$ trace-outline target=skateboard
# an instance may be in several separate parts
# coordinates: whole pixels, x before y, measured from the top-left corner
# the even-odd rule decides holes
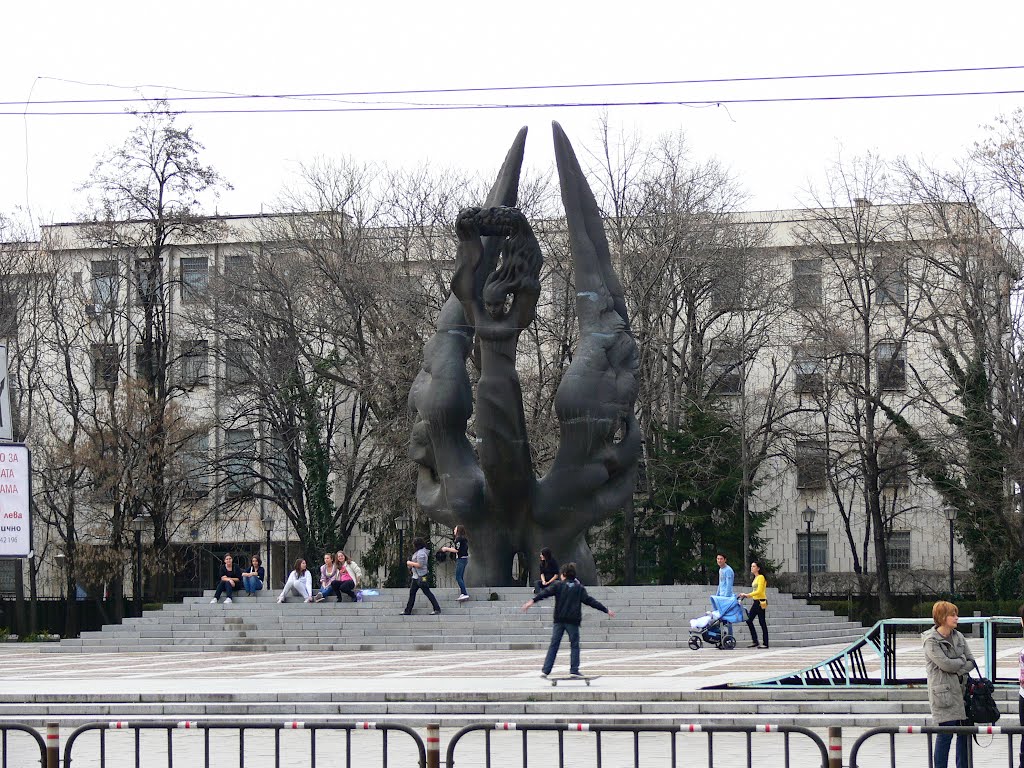
[[[599,675],[593,676],[572,677],[567,675],[560,675],[558,676],[553,676],[548,678],[552,686],[557,686],[559,682],[572,681],[584,681],[589,688],[592,680],[596,680],[600,677]]]

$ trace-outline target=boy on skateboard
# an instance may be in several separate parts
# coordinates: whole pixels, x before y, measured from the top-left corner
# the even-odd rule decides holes
[[[550,674],[564,633],[569,635],[571,652],[570,659],[570,678],[585,678],[580,671],[580,649],[579,634],[582,617],[581,605],[585,604],[595,609],[606,613],[613,618],[615,614],[594,598],[590,597],[585,588],[576,578],[575,563],[567,563],[560,568],[560,580],[541,590],[537,595],[522,606],[523,613],[539,601],[555,595],[554,622],[551,640],[541,675],[545,679]]]

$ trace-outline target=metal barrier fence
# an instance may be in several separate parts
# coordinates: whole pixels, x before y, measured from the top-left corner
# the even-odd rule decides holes
[[[1024,737],[1024,726],[1008,726],[978,725],[976,726],[888,726],[871,728],[857,738],[851,749],[849,768],[866,768],[866,764],[857,764],[858,755],[867,740],[880,735],[889,735],[889,768],[896,768],[896,735],[927,735],[927,766],[933,765],[933,736],[944,734],[978,736],[978,735],[1007,736],[1007,759],[1009,768],[1015,766],[1013,743],[1013,736]],[[972,739],[968,739],[968,750],[973,749]],[[955,750],[955,739],[950,751]],[[872,762],[870,766],[874,768],[878,763]]]
[[[565,768],[565,733],[590,732],[596,735],[596,767],[603,768],[603,750],[602,735],[610,733],[633,733],[632,746],[634,768],[641,768],[640,734],[665,734],[668,740],[653,748],[660,758],[667,746],[671,767],[676,768],[684,763],[679,763],[677,736],[681,734],[702,733],[707,735],[707,756],[709,768],[713,767],[714,745],[714,734],[745,734],[747,767],[751,768],[754,764],[753,735],[759,733],[777,733],[783,735],[784,767],[790,767],[790,734],[796,734],[809,738],[820,754],[822,768],[828,767],[828,754],[823,739],[805,727],[767,724],[747,726],[707,725],[696,724],[630,725],[573,723],[551,724],[519,724],[511,722],[471,724],[457,731],[450,739],[446,754],[447,768],[456,768],[455,753],[460,741],[471,732],[482,731],[484,735],[485,767],[492,768],[492,734],[496,731],[517,731],[522,733],[521,757],[524,768],[529,764],[528,736],[532,732],[557,732],[558,767]],[[553,765],[553,755],[545,751],[536,763],[546,768]],[[696,765],[693,755],[688,753],[684,762],[688,766]],[[803,760],[799,768],[808,768],[809,764]],[[650,758],[645,757],[645,765],[650,764]],[[503,760],[500,765],[505,766],[511,764]],[[765,762],[759,758],[758,766]]]
[[[42,737],[36,730],[24,725],[7,723],[0,723],[0,768],[22,768],[23,762],[9,763],[9,736],[12,732],[25,734],[36,743],[39,750],[39,765],[43,768],[47,766],[46,745]],[[19,761],[23,758],[19,757]]]
[[[400,732],[412,739],[420,768],[426,768],[426,751],[423,741],[413,728],[402,724],[366,722],[338,723],[290,721],[283,722],[239,721],[147,721],[131,722],[118,721],[105,723],[97,722],[83,725],[74,730],[67,739],[64,751],[64,768],[72,768],[73,752],[76,742],[83,734],[95,731],[99,736],[98,767],[105,768],[108,764],[107,731],[133,731],[134,767],[140,768],[143,764],[141,731],[164,731],[166,735],[166,767],[174,768],[175,733],[181,731],[202,731],[203,768],[211,767],[211,732],[216,731],[238,732],[238,767],[245,768],[245,739],[248,732],[273,731],[273,765],[278,768],[282,765],[281,731],[309,731],[308,759],[297,760],[289,753],[288,765],[306,765],[316,768],[318,752],[317,733],[321,731],[345,731],[343,751],[346,768],[353,767],[352,731],[380,731],[382,735],[382,767],[387,768],[389,753],[389,732]],[[342,756],[335,750],[323,763],[333,768],[337,768]],[[123,741],[118,739],[116,758],[120,766],[126,763]],[[232,764],[234,760],[225,760],[222,754],[214,752],[214,760],[219,767]],[[183,764],[191,767],[197,765],[194,755],[183,756]],[[150,754],[146,754],[145,765],[149,768],[159,765]],[[364,752],[359,752],[356,758],[365,762]]]

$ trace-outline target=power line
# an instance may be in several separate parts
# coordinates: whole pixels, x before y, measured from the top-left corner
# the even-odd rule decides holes
[[[542,90],[641,87],[787,81],[852,78],[904,76],[1011,71],[1024,69],[1024,65],[949,68],[831,73],[810,73],[791,75],[745,76],[741,77],[586,83],[561,83],[530,85],[384,90],[297,93],[253,94],[226,92],[220,95],[165,97],[161,100],[170,102],[184,101],[280,99],[304,99],[350,97],[442,94],[530,91]],[[70,99],[29,102],[21,101],[0,101],[0,106],[133,103],[148,100],[142,96],[134,98],[91,99]],[[111,87],[153,87],[184,91],[192,90],[168,86],[117,86],[110,84],[96,84]],[[204,90],[199,92],[210,94],[214,92]],[[61,78],[39,78],[59,80]]]
[[[415,104],[399,106],[377,105],[349,106],[344,107],[274,108],[259,109],[251,108],[187,109],[171,110],[176,113],[191,115],[345,113],[374,112],[459,111],[553,108],[678,106],[697,107],[755,104],[888,100],[979,96],[1024,95],[1024,89],[1005,90],[994,90],[827,96],[809,96],[684,100],[561,102],[502,104]],[[72,111],[34,111],[25,109],[17,111],[0,111],[0,116],[104,116],[163,113],[164,110]]]

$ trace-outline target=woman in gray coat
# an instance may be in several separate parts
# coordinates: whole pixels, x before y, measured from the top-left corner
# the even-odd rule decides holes
[[[968,673],[975,667],[975,661],[962,634],[957,631],[958,609],[954,604],[944,601],[934,603],[932,615],[935,626],[922,634],[926,665],[929,702],[933,719],[941,726],[953,726],[965,724],[964,692]],[[952,734],[941,734],[936,737],[934,756],[934,768],[947,768]],[[969,736],[957,734],[956,755],[956,768],[969,768]]]

